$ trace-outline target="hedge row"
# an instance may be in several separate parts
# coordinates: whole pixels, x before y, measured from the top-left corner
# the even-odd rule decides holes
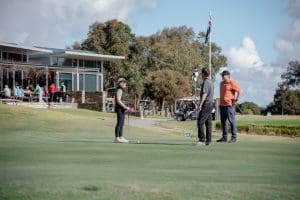
[[[295,136],[300,136],[300,126],[293,127],[287,126],[283,126],[265,125],[256,125],[251,124],[247,125],[237,125],[238,132],[244,132],[248,134],[270,135],[286,136],[297,137]],[[215,129],[221,129],[221,123],[219,122],[217,122],[215,127],[217,128]]]

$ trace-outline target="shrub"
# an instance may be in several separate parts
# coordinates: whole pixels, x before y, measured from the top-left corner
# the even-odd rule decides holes
[[[259,125],[251,124],[245,125],[241,124],[240,126],[238,123],[237,128],[238,132],[244,132],[250,134],[250,133],[262,135],[274,135],[289,136],[293,137],[300,136],[300,126],[293,127],[289,126],[285,126],[265,125]],[[221,129],[221,124],[222,123],[218,122],[215,124],[215,128],[217,129]]]

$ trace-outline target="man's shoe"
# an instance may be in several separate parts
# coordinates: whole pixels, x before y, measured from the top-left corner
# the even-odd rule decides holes
[[[211,143],[210,142],[206,142],[205,145],[207,146],[211,146]]]
[[[236,142],[236,138],[231,138],[231,140],[227,143],[235,143]]]
[[[220,138],[220,139],[215,142],[217,142],[221,143],[222,142],[227,142],[227,139],[225,138]]]

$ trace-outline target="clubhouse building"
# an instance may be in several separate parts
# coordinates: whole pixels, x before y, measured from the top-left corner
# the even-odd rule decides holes
[[[99,54],[89,51],[78,50],[60,49],[41,47],[32,47],[11,43],[0,42],[0,91],[3,91],[5,85],[8,85],[9,88],[13,88],[17,85],[25,87],[32,83],[32,76],[33,72],[42,86],[48,87],[51,81],[56,84],[57,89],[62,81],[65,83],[67,91],[103,92],[104,76],[104,65],[109,63],[111,61],[122,60],[126,57],[120,56]]]

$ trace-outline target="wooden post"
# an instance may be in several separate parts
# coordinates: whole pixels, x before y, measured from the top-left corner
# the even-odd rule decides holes
[[[142,105],[139,106],[140,114],[140,118],[143,119],[144,119],[143,112],[144,110]]]
[[[82,91],[82,95],[81,102],[84,103],[85,103],[85,90]]]
[[[102,91],[102,111],[105,112],[106,112],[106,92],[104,91]]]
[[[3,91],[3,69],[1,66],[0,75],[1,82],[0,85],[0,91]]]
[[[13,94],[14,96],[16,91],[15,90],[16,85],[15,87],[15,68],[13,68],[13,85],[12,92],[13,90]]]

